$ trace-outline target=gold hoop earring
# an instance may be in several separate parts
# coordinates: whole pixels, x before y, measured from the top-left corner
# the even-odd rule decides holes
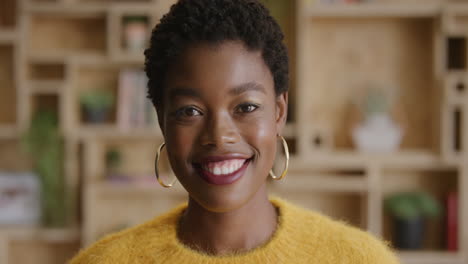
[[[161,186],[166,187],[164,188],[169,188],[173,186],[177,179],[174,179],[171,183],[167,184],[166,184],[160,179],[158,166],[160,155],[161,157],[161,151],[165,145],[165,142],[163,142],[159,147],[157,153],[156,152],[155,167],[155,172],[157,180]]]
[[[289,149],[286,141],[283,136],[279,135],[280,139],[282,140],[282,144],[284,149],[286,161],[285,160],[285,165],[284,169],[282,173],[279,177],[275,175],[272,169],[270,170],[269,175],[275,180],[279,180],[283,179],[286,174],[287,174],[289,162]]]

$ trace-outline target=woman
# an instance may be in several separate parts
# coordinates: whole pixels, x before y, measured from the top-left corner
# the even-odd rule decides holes
[[[391,251],[381,242],[364,232],[316,213],[299,208],[281,200],[268,198],[266,186],[267,177],[283,178],[285,172],[277,176],[269,173],[273,165],[278,139],[288,148],[280,134],[286,122],[288,97],[288,57],[279,26],[260,3],[254,0],[180,0],[154,29],[149,47],[146,51],[146,70],[149,80],[149,96],[156,108],[165,142],[157,154],[165,147],[173,171],[189,195],[188,204],[181,206],[166,214],[141,225],[106,237],[75,257],[71,263],[245,263],[398,263]],[[166,188],[172,184],[158,179]]]

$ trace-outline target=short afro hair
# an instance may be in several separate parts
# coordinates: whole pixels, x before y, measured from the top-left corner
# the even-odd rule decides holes
[[[149,45],[145,52],[145,71],[148,78],[148,97],[157,109],[162,103],[165,79],[169,67],[189,46],[200,43],[215,44],[220,44],[226,41],[241,41],[249,51],[261,51],[263,59],[271,72],[274,80],[275,92],[278,95],[288,90],[289,75],[287,50],[283,42],[284,36],[278,24],[266,8],[257,0],[179,0],[161,20],[159,24],[153,29]]]

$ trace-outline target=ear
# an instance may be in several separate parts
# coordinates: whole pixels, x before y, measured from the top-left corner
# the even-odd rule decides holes
[[[288,103],[288,92],[284,92],[277,96],[276,97],[276,118],[275,116],[276,124],[276,131],[278,135],[281,135],[287,119]]]

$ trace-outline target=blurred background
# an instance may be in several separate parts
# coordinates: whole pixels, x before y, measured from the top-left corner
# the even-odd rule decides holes
[[[468,158],[467,69],[468,1],[432,0],[263,0],[283,28],[290,54],[291,71],[289,117],[284,133],[291,150],[289,173],[283,181],[269,183],[271,193],[366,230],[392,244],[403,263],[468,264]],[[107,234],[141,223],[162,213],[185,200],[187,195],[179,184],[169,189],[161,188],[154,177],[154,161],[157,148],[163,140],[152,105],[145,97],[144,51],[151,30],[175,0],[0,0],[0,263],[17,264],[64,263],[79,250]],[[160,171],[167,182],[173,175],[164,156]],[[284,155],[279,152],[274,170],[279,174],[284,167]]]

